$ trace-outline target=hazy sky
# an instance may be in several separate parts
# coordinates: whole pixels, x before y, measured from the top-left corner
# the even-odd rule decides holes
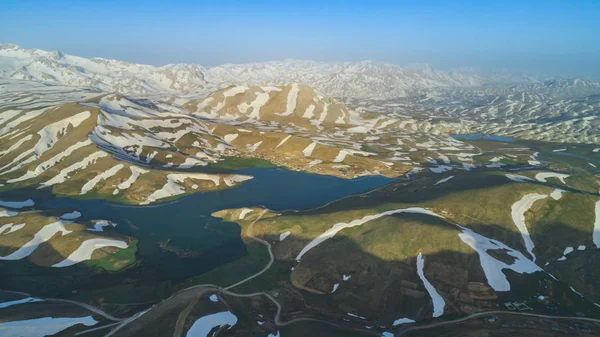
[[[96,56],[157,65],[182,62],[209,65],[232,62],[239,63],[290,58],[324,61],[346,61],[375,60],[401,64],[412,63],[426,63],[442,68],[466,66],[533,73],[600,78],[600,0],[554,0],[400,1],[315,1],[311,0],[245,1],[165,1],[132,1],[0,0],[0,42],[17,44],[29,48],[55,50],[86,57]]]

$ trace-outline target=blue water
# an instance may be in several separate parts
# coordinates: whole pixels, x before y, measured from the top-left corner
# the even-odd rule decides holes
[[[513,138],[500,136],[493,136],[484,135],[480,133],[474,133],[476,134],[466,135],[462,134],[452,135],[453,138],[460,140],[490,140],[502,142],[512,142],[516,141]]]
[[[236,187],[220,191],[199,193],[183,197],[175,201],[162,204],[145,206],[132,206],[113,203],[101,200],[82,200],[67,198],[57,198],[40,203],[39,209],[56,212],[56,208],[63,210],[79,210],[83,215],[82,220],[105,219],[118,223],[116,230],[123,234],[133,236],[139,240],[137,255],[145,264],[156,268],[167,278],[185,278],[201,273],[245,254],[245,247],[240,238],[240,227],[236,224],[222,221],[209,215],[214,212],[222,209],[255,206],[264,206],[275,211],[313,208],[346,196],[367,191],[390,183],[391,179],[379,176],[362,177],[350,180],[273,168],[274,169],[248,169],[236,171],[236,173],[251,175],[254,179],[247,181]],[[183,258],[161,248],[158,243],[168,241],[169,246],[182,250],[194,252],[195,256]]]

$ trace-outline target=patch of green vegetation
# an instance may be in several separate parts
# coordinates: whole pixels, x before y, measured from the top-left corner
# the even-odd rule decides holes
[[[225,157],[225,159],[217,162],[211,165],[211,167],[216,168],[228,169],[232,170],[248,168],[272,168],[279,167],[270,161],[258,158],[251,158],[229,157]]]
[[[542,208],[537,212],[541,215],[530,228],[530,232],[533,240],[536,245],[536,253],[538,257],[546,260],[555,259],[561,256],[564,249],[570,246],[584,245],[591,246],[591,242],[593,230],[594,214],[594,209],[597,198],[592,196],[575,193],[563,193],[562,197],[558,200],[548,199],[534,206],[533,209],[537,207]]]
[[[53,190],[53,193],[55,193],[56,197],[64,197],[81,200],[104,200],[116,203],[133,204],[133,202],[127,198],[122,194],[115,195],[111,194],[98,192],[97,190],[93,190],[85,194],[67,194],[59,192]]]
[[[104,288],[79,290],[68,297],[69,299],[93,304],[101,299],[103,307],[108,308],[112,304],[134,303],[147,302],[153,302],[158,301],[161,297],[157,296],[157,288],[161,286],[164,282],[156,286],[157,285],[124,284],[120,284]]]
[[[264,273],[235,288],[235,291],[243,293],[250,293],[268,290],[275,288],[277,284],[283,281],[287,281],[291,272],[290,270],[295,263],[295,261],[277,261]]]
[[[130,265],[136,261],[135,253],[137,250],[137,245],[138,241],[134,239],[129,244],[128,248],[118,250],[117,252],[106,257],[101,259],[95,260],[89,260],[84,262],[91,267],[98,267],[103,269],[107,271],[118,271]]]
[[[246,255],[239,259],[218,267],[207,272],[189,279],[177,287],[180,289],[201,284],[213,284],[221,286],[228,286],[237,282],[256,273],[266,266],[269,260],[269,256],[267,248],[261,244],[255,241],[246,244],[247,251]]]
[[[504,158],[499,161],[499,162],[506,165],[515,165],[519,164],[519,162],[513,159],[509,158]]]
[[[599,189],[600,191],[600,177],[590,173],[578,171],[576,174],[574,174],[567,178],[567,182],[569,187],[579,190],[594,194],[596,194]]]

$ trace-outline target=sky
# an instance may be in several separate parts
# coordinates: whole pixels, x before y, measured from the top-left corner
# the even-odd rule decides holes
[[[289,58],[331,62],[371,60],[401,64],[423,63],[443,69],[466,67],[482,70],[600,79],[600,0],[514,0],[378,1],[279,0],[229,1],[196,0],[192,1],[136,1],[0,0],[0,43],[12,43],[28,48],[54,50],[85,57],[102,57],[156,65],[175,63],[194,63],[210,66],[225,63],[241,63],[280,60]]]

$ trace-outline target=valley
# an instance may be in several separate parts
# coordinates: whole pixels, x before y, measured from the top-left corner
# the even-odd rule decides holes
[[[310,336],[315,329],[330,336],[398,336],[509,335],[515,333],[589,336],[600,333],[600,286],[597,268],[600,240],[600,83],[578,79],[534,80],[516,76],[499,77],[409,68],[371,62],[325,63],[291,60],[271,63],[206,67],[182,64],[157,67],[0,45],[0,271],[0,334],[18,331],[63,336]]]

